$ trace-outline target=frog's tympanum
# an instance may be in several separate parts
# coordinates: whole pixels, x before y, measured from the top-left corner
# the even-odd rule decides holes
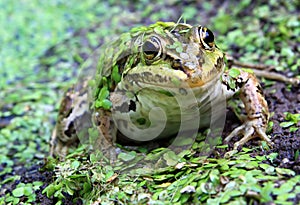
[[[217,105],[222,103],[224,99],[228,99],[238,92],[244,106],[247,115],[242,125],[233,130],[230,135],[225,138],[225,142],[229,142],[235,135],[243,137],[233,145],[235,149],[256,137],[272,144],[265,132],[268,123],[269,115],[267,103],[262,93],[262,89],[254,75],[243,70],[238,69],[225,71],[224,53],[216,46],[213,33],[207,28],[199,25],[193,26],[188,24],[167,22],[159,22],[148,27],[134,28],[129,32],[122,35],[101,53],[99,57],[95,74],[91,76],[86,76],[86,80],[81,80],[66,93],[60,107],[58,120],[51,143],[51,153],[62,157],[67,154],[69,146],[77,146],[78,142],[80,123],[92,123],[98,129],[100,134],[96,138],[94,146],[111,146],[118,137],[126,137],[133,141],[152,141],[151,135],[162,139],[172,136],[177,133],[184,119],[186,125],[193,122],[197,122],[197,128],[208,126],[211,121],[209,117],[212,109],[217,109]],[[91,119],[85,116],[88,110],[92,110]],[[194,113],[198,112],[201,119],[196,119]],[[152,108],[161,108],[149,114]],[[212,99],[216,105],[211,107]],[[148,135],[142,131],[148,129]],[[189,130],[188,126],[180,129]],[[216,115],[223,115],[226,113],[220,113]]]

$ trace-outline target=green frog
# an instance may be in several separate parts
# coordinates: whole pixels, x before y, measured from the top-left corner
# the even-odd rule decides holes
[[[173,136],[180,131],[197,130],[202,127],[206,127],[225,114],[222,105],[237,92],[244,105],[246,116],[243,124],[234,129],[225,139],[225,143],[229,142],[235,136],[242,136],[240,140],[234,143],[234,150],[243,145],[248,141],[257,137],[271,145],[273,141],[265,134],[269,118],[268,106],[257,78],[253,74],[242,69],[225,70],[225,54],[216,46],[213,33],[207,27],[199,25],[193,26],[184,23],[158,22],[147,27],[134,28],[129,32],[122,35],[102,52],[98,60],[95,73],[84,78],[66,92],[60,106],[57,124],[51,140],[51,155],[63,157],[67,154],[70,147],[76,147],[81,140],[79,130],[87,124],[92,124],[99,132],[98,136],[94,137],[93,146],[103,149],[111,149],[118,138],[125,138],[132,142],[142,142],[167,138]],[[211,114],[213,109],[217,110],[212,120]]]

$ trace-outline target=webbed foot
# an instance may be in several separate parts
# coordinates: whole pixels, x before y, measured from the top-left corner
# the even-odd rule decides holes
[[[235,136],[240,135],[244,135],[242,136],[244,137],[234,144],[234,150],[237,150],[238,147],[243,145],[250,140],[256,137],[258,137],[267,142],[269,144],[268,145],[272,146],[273,144],[269,137],[266,135],[264,126],[262,126],[261,121],[260,119],[253,119],[245,122],[240,126],[236,128],[225,138],[224,142],[227,143]]]

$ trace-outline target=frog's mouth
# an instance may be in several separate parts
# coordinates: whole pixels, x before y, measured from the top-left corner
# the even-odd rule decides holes
[[[122,81],[131,86],[135,86],[142,87],[143,84],[147,85],[168,87],[172,88],[185,87],[193,88],[206,86],[205,85],[219,78],[221,72],[218,72],[212,69],[208,72],[202,72],[206,69],[199,69],[195,72],[191,72],[184,69],[178,70],[174,69],[168,65],[162,64],[164,65],[146,66],[139,66],[132,69],[125,74]]]

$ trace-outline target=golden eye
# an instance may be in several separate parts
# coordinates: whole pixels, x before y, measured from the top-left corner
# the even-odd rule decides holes
[[[161,42],[159,38],[155,36],[153,36],[151,37],[145,41],[142,47],[142,50],[144,54],[146,60],[153,61],[154,61],[161,57],[162,55],[162,47]]]
[[[199,37],[201,42],[205,49],[207,49],[212,50],[210,49],[214,48],[214,36],[213,34],[208,28],[200,26],[198,31],[199,33]]]

